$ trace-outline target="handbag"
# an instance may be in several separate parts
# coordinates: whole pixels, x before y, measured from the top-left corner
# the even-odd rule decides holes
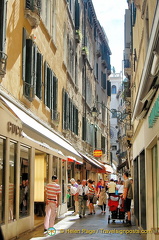
[[[83,200],[88,200],[88,196],[87,195],[83,195]]]

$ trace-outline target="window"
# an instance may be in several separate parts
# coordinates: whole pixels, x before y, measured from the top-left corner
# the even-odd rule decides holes
[[[0,14],[1,12],[0,17],[0,51],[4,52],[5,48],[6,40],[6,23],[7,7],[7,0],[1,0],[0,3]]]
[[[153,195],[154,193],[153,200],[153,206],[154,206],[153,210],[154,214],[153,213],[154,218],[153,220],[154,224],[154,228],[158,231],[159,231],[159,209],[158,205],[159,199],[159,169],[158,158],[157,149],[157,145],[155,145],[152,149],[152,174],[153,180],[152,178],[153,182]]]
[[[17,148],[16,143],[10,142],[10,151],[9,168],[9,216],[8,221],[10,222],[15,220],[16,218],[16,206],[15,202],[16,194],[16,187],[15,189],[16,183],[16,156]]]
[[[5,140],[1,138],[0,139],[0,223],[4,223],[4,219],[5,201],[4,197],[5,193],[5,164],[4,166],[5,160]]]
[[[112,87],[112,94],[116,94],[116,86],[114,84]]]
[[[38,98],[42,99],[42,56],[38,50],[37,47],[32,40],[27,38],[27,33],[25,29],[23,29],[23,69],[23,75],[24,87],[23,91],[26,98],[28,98],[31,102],[34,97],[34,93]]]
[[[71,40],[70,39],[68,34],[67,39],[67,67],[71,76],[73,79],[74,81],[74,71],[75,67],[74,66],[75,58],[74,51],[75,53],[74,48],[74,42]]]
[[[112,150],[117,150],[117,146],[115,145],[113,145],[112,148]]]
[[[96,78],[98,81],[98,63],[96,63]]]
[[[105,153],[105,137],[103,136],[101,136],[101,149],[103,153],[104,155]]]
[[[51,69],[48,65],[46,61],[45,63],[45,105],[50,109],[51,109],[52,114],[52,118],[53,120],[57,120],[58,115],[57,112],[57,107],[58,91],[58,80]]]
[[[67,190],[66,181],[66,161],[62,161],[61,159],[62,163],[61,161],[62,165],[62,203],[65,203],[66,201],[66,188]]]
[[[68,94],[64,89],[63,92],[63,129],[70,130],[76,134],[77,136],[78,134],[78,110],[71,99],[69,98]]]
[[[103,89],[106,89],[106,74],[102,72],[101,73],[101,85]]]
[[[19,210],[19,215],[21,217],[19,218],[28,216],[30,213],[30,186],[29,188],[30,180],[30,149],[26,147],[21,145],[20,148],[20,194],[19,199],[20,203]]]

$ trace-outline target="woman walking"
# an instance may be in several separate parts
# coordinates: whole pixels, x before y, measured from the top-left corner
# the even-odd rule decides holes
[[[101,208],[102,212],[100,212],[105,214],[106,213],[105,209],[106,211],[106,203],[107,199],[106,188],[104,181],[102,179],[101,184],[102,185],[98,186],[98,192],[99,200],[98,204]]]
[[[88,194],[89,208],[89,214],[87,215],[92,215],[94,213],[95,214],[93,202],[93,198],[95,195],[95,188],[93,184],[93,181],[89,179],[88,182]]]

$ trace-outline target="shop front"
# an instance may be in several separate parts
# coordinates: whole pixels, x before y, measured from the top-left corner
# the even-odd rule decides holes
[[[58,215],[61,215],[67,211],[67,184],[68,180],[67,171],[67,167],[68,155],[72,155],[78,161],[82,160],[74,148],[66,141],[58,136],[46,127],[37,121],[5,98],[1,97],[0,102],[0,113],[2,117],[0,127],[0,221],[6,240],[16,237],[20,234],[34,227],[39,221],[43,222],[44,212],[44,187],[50,180],[52,175],[55,173],[58,177],[61,190],[60,205],[58,209]],[[25,124],[22,116],[27,120]],[[56,143],[53,142],[56,138]],[[62,145],[65,144],[66,148]]]
[[[158,108],[159,98],[157,95],[154,99],[151,107],[149,111],[147,116],[140,126],[139,131],[134,140],[133,147],[133,166],[134,172],[133,176],[134,180],[134,213],[137,225],[142,229],[151,230],[153,234],[146,234],[147,240],[159,240],[159,205],[158,207],[159,199],[159,157],[158,159],[159,153],[159,121]]]

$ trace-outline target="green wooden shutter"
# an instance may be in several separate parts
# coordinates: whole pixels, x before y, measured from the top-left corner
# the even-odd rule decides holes
[[[22,51],[23,55],[22,58],[22,77],[23,81],[25,81],[25,77],[26,65],[26,31],[24,27],[23,29],[23,47]]]
[[[96,63],[96,77],[98,81],[98,63]]]
[[[78,1],[79,0],[76,0],[75,3],[75,28],[77,31],[80,27],[80,7]]]
[[[53,78],[52,74],[53,74],[50,68],[48,66],[47,71],[47,107],[51,109],[52,95],[52,78]]]
[[[76,114],[75,112],[76,116],[76,131],[75,132],[77,136],[78,134],[78,109],[76,109]]]
[[[0,3],[0,51],[4,52],[5,51],[6,37],[6,27],[7,11],[7,1],[5,0],[1,0]]]
[[[33,82],[33,41],[30,39],[26,39],[26,65],[25,80],[26,82],[31,85]]]
[[[111,83],[108,79],[107,81],[107,95],[110,96],[111,96]]]
[[[106,89],[106,75],[107,74],[103,73],[103,89]]]
[[[66,129],[69,129],[69,97],[67,91],[66,94]]]
[[[63,90],[63,129],[66,129],[66,93],[64,89]]]
[[[39,99],[43,98],[42,97],[42,56],[38,51],[37,56],[37,63],[36,78],[36,94]]]
[[[44,73],[45,71],[44,78],[44,102],[46,106],[47,104],[47,71],[48,65],[46,61],[45,60],[44,67]]]
[[[37,47],[34,43],[33,48],[33,82],[34,90],[34,94],[36,94],[36,89],[37,75]]]

